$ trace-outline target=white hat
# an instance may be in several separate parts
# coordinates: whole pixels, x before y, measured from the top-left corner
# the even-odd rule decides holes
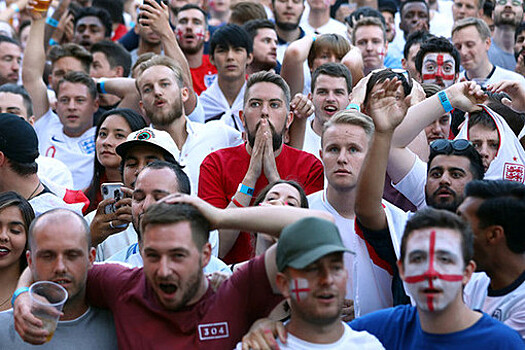
[[[126,141],[116,147],[116,151],[123,159],[131,146],[147,144],[160,148],[161,150],[170,153],[176,160],[178,153],[179,155],[178,149],[174,141],[171,137],[169,133],[161,130],[157,130],[147,127],[129,134]]]

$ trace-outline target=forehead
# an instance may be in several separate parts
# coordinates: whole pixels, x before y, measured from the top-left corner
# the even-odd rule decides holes
[[[465,220],[468,221],[472,228],[473,219],[477,219],[477,211],[481,204],[482,204],[484,200],[480,198],[472,197],[468,196],[470,197],[466,197],[459,207],[458,211]]]
[[[429,251],[431,247],[431,236],[432,236],[433,231],[435,236],[434,247],[432,247],[436,251],[444,251],[453,253],[462,256],[461,249],[461,235],[458,231],[447,228],[436,227],[432,228],[427,228],[415,230],[411,233],[407,241],[407,255],[411,252],[416,250],[421,251]]]
[[[477,8],[478,6],[478,1],[476,0],[454,0],[454,3],[456,3],[464,5],[470,5]]]
[[[277,36],[276,31],[270,28],[260,28],[259,30],[258,28],[255,38],[260,38],[269,37],[277,39]]]
[[[138,78],[138,84],[141,85],[148,83],[156,82],[161,80],[168,79],[173,82],[175,81],[175,72],[167,66],[161,65],[156,65],[146,69],[142,73]]]
[[[414,2],[408,4],[403,7],[403,14],[405,14],[409,12],[427,12],[427,8],[425,4],[422,2]]]
[[[441,55],[442,57],[443,62],[452,61],[454,64],[455,62],[455,61],[453,57],[448,53],[444,52],[440,52],[436,53],[428,53],[424,56],[423,61],[433,61],[437,62],[438,60],[438,56]]]
[[[468,26],[463,28],[455,32],[453,36],[453,41],[460,40],[460,39],[467,40],[478,40],[481,38],[480,34],[474,25],[470,25]]]
[[[189,9],[178,13],[177,18],[179,22],[182,19],[188,19],[186,20],[193,19],[198,19],[204,22],[205,19],[204,14],[200,11],[196,9]]]
[[[378,26],[374,25],[366,25],[364,26],[359,26],[355,32],[355,34],[356,40],[370,38],[383,38],[383,33],[382,29]]]
[[[283,195],[292,196],[299,198],[300,196],[299,192],[296,188],[291,185],[285,183],[281,183],[272,187],[268,193],[268,194],[273,193],[278,193]]]
[[[23,102],[23,98],[21,95],[8,92],[0,92],[0,106],[5,107],[15,107],[26,110]]]
[[[344,145],[348,143],[357,143],[361,145],[366,148],[368,145],[368,137],[365,131],[361,126],[349,124],[336,124],[331,126],[326,129],[323,135],[323,147],[327,145]]]
[[[146,168],[138,175],[135,187],[135,191],[140,190],[147,191],[161,191],[166,192],[173,193],[179,190],[176,174],[170,169],[166,168],[158,169],[154,169]]]
[[[181,222],[166,224],[159,224],[147,225],[144,230],[143,235],[144,249],[150,248],[151,249],[162,250],[166,251],[171,249],[184,248],[192,250],[198,250],[193,240],[190,221],[181,221]],[[145,265],[149,264],[149,260],[144,260]]]
[[[484,126],[480,124],[476,124],[471,127],[469,127],[469,138],[470,140],[481,139],[491,139],[498,140],[499,138],[498,130],[496,129],[493,130],[488,127]]]
[[[471,173],[470,168],[470,161],[467,157],[463,156],[455,155],[438,155],[431,161],[429,169],[440,167],[445,169],[452,168],[456,168],[463,169],[466,173]]]
[[[328,88],[337,89],[344,88],[346,92],[347,88],[346,79],[343,77],[336,77],[324,74],[320,74],[317,78],[315,84],[315,90],[316,90],[321,87],[324,88]]]
[[[246,92],[248,95],[247,100],[254,99],[269,100],[273,100],[277,99],[284,102],[285,99],[284,92],[278,85],[268,82],[259,82],[252,85]]]
[[[87,86],[81,83],[74,83],[67,81],[63,81],[60,85],[58,96],[69,95],[73,95],[80,96],[89,97],[89,91]]]
[[[53,71],[60,70],[58,69],[63,70],[67,72],[72,71],[85,71],[82,65],[81,61],[74,57],[70,56],[66,56],[59,59],[54,62],[52,69]]]
[[[107,57],[105,53],[100,51],[98,51],[93,53],[93,61],[99,61],[108,62],[108,61]]]
[[[1,42],[0,45],[0,54],[4,55],[6,54],[17,55],[21,55],[22,51],[20,47],[18,45],[8,42]]]
[[[86,235],[83,224],[79,220],[81,218],[74,217],[73,214],[62,214],[52,217],[48,217],[41,219],[34,228],[33,233],[33,238],[34,246],[38,250],[45,249],[58,251],[62,249],[87,249],[87,244]]]
[[[81,25],[92,26],[102,27],[103,26],[102,22],[98,17],[94,16],[87,16],[83,17],[76,22],[76,25],[77,27]]]

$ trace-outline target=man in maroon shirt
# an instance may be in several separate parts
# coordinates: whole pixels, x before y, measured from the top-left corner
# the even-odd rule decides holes
[[[216,151],[207,156],[201,165],[198,194],[201,198],[219,208],[232,208],[249,206],[257,195],[267,184],[279,179],[291,179],[300,183],[307,194],[321,190],[323,186],[323,165],[314,155],[286,146],[284,142],[289,127],[293,119],[293,114],[290,110],[290,90],[285,81],[275,73],[263,71],[251,75],[248,80],[244,100],[244,109],[239,115],[243,123],[245,144]],[[235,230],[219,230],[219,257],[227,263],[237,263],[253,257],[253,246],[249,235]]]

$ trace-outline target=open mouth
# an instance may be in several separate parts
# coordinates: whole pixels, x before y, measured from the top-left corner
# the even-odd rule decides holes
[[[329,105],[324,107],[324,110],[326,113],[331,115],[337,112],[337,107],[332,105]]]
[[[162,283],[160,284],[159,285],[160,290],[161,289],[163,293],[168,294],[174,294],[177,290],[177,286],[173,284],[169,283]]]
[[[424,293],[422,294],[428,295],[432,295],[441,293],[441,290],[434,288],[425,288],[422,292]]]
[[[0,257],[8,255],[10,252],[10,250],[4,247],[3,247],[1,248],[0,249]]]
[[[72,282],[68,279],[64,278],[59,278],[61,279],[54,279],[53,282],[54,282],[61,285],[66,285],[71,283]]]

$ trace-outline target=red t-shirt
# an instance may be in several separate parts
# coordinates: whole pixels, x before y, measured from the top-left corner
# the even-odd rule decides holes
[[[202,63],[200,67],[194,68],[190,68],[191,73],[193,82],[193,87],[195,92],[199,95],[208,88],[216,77],[217,73],[217,69],[214,65],[210,63],[208,55],[203,55],[202,59]]]
[[[218,208],[226,208],[237,190],[239,184],[243,180],[248,169],[251,157],[247,152],[244,144],[238,146],[219,150],[208,155],[201,164],[199,180],[198,196]],[[275,161],[281,179],[294,180],[300,183],[307,195],[323,189],[324,180],[322,164],[316,157],[309,153],[284,145],[283,149]],[[223,260],[228,264],[244,261],[253,257],[254,251],[249,234],[241,232],[233,247]],[[264,187],[269,184],[263,172],[256,183],[252,201]]]
[[[267,315],[284,298],[273,293],[266,274],[263,254],[239,269],[214,292],[209,288],[204,296],[197,303],[177,311],[166,310],[158,302],[156,296],[147,281],[142,268],[130,269],[118,264],[106,264],[96,265],[88,271],[87,298],[90,304],[97,307],[108,308],[112,311],[114,317],[119,348],[132,350],[141,349],[233,349],[247,332],[254,321]]]

